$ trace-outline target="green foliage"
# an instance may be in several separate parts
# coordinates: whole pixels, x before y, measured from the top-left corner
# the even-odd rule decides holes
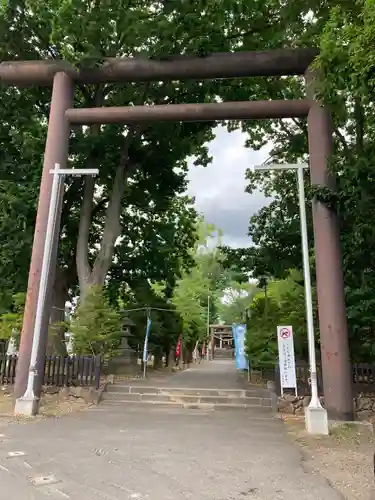
[[[255,296],[249,310],[249,318],[247,326],[246,345],[247,354],[254,368],[261,367],[265,368],[274,366],[277,359],[277,339],[276,330],[278,325],[291,325],[293,329],[296,358],[301,361],[308,361],[307,331],[305,313],[305,303],[304,290],[301,273],[295,270],[290,270],[287,279],[269,282],[267,294],[261,292]],[[315,301],[315,290],[314,292],[314,303]]]
[[[181,320],[173,305],[166,296],[166,290],[164,285],[160,285],[159,287],[151,286],[147,280],[139,280],[137,284],[130,290],[122,295],[120,307],[124,315],[130,319],[135,325],[132,329],[132,334],[129,343],[133,349],[140,351],[143,349],[147,319],[149,314],[152,322],[148,347],[149,352],[159,358],[164,353],[167,357],[170,350],[176,345],[178,337],[182,332]]]
[[[193,0],[156,2],[149,0],[92,2],[79,0],[9,0],[0,4],[0,59],[64,59],[79,67],[88,68],[100,65],[105,57],[128,56],[161,59],[182,53],[202,56],[215,51],[272,49],[287,46],[318,46],[322,51],[317,63],[326,77],[318,92],[333,111],[335,150],[330,167],[338,179],[338,193],[309,187],[308,171],[306,177],[307,210],[309,238],[313,241],[311,199],[313,195],[338,210],[341,219],[343,255],[352,358],[374,355],[372,347],[375,329],[375,273],[371,255],[375,254],[375,232],[371,214],[375,209],[374,164],[375,124],[373,115],[375,15],[374,1],[338,2],[259,0]],[[201,335],[208,293],[212,299],[212,320],[216,319],[219,296],[228,282],[222,252],[190,251],[196,241],[194,208],[180,196],[186,189],[187,156],[194,155],[197,163],[205,165],[210,161],[205,143],[211,139],[213,123],[160,123],[146,126],[130,143],[126,165],[122,164],[127,127],[105,126],[99,130],[75,128],[71,135],[71,167],[100,167],[91,214],[88,260],[92,271],[102,242],[116,170],[126,168],[128,175],[119,212],[120,242],[109,252],[113,265],[107,277],[109,296],[114,303],[122,292],[132,290],[134,302],[137,287],[146,281],[163,282],[164,300],[170,305],[172,295],[182,311],[197,297],[190,332],[191,339]],[[0,231],[4,243],[0,250],[0,290],[8,297],[26,288],[27,276],[51,89],[17,89],[0,87]],[[260,189],[271,198],[270,203],[251,218],[249,232],[255,247],[230,253],[237,265],[229,264],[238,281],[246,281],[249,274],[265,283],[286,278],[288,269],[301,268],[300,231],[295,176],[292,172],[274,173],[247,172],[248,193]],[[106,105],[162,104],[208,102],[217,100],[298,99],[306,95],[302,78],[282,78],[232,79],[202,83],[198,81],[137,84],[77,86],[74,106],[89,107],[105,101]],[[250,121],[240,124],[248,136],[247,146],[257,149],[272,142],[270,155],[275,162],[307,161],[307,125],[305,119]],[[59,265],[70,291],[75,292],[77,238],[83,194],[83,179],[67,179],[62,221]],[[228,129],[239,127],[238,123],[227,122]]]
[[[107,298],[101,287],[93,286],[89,290],[83,303],[78,305],[76,312],[71,320],[70,330],[73,335],[75,353],[80,354],[101,355],[105,358],[109,358],[118,346],[121,335],[121,319],[119,313],[111,307]]]
[[[371,48],[375,39],[375,5],[373,0],[359,0],[355,2],[290,2],[286,4],[265,2],[266,9],[276,5],[282,20],[275,31],[286,34],[288,45],[298,46],[303,45],[320,47],[321,52],[315,65],[325,77],[320,80],[317,93],[333,113],[334,154],[330,160],[329,170],[337,180],[337,194],[328,189],[312,188],[309,184],[309,173],[305,172],[309,241],[313,242],[311,199],[315,197],[339,213],[341,225],[341,236],[350,340],[351,357],[353,361],[369,361],[374,358],[375,306],[375,282],[374,263],[370,257],[375,251],[374,221],[369,216],[375,209],[374,185],[375,157],[375,124],[373,110],[373,101],[375,77],[375,60]],[[270,199],[270,203],[250,218],[249,234],[254,244],[252,248],[227,252],[229,266],[256,278],[285,279],[287,269],[302,267],[298,201],[294,172],[247,172],[249,194],[261,189]],[[248,134],[248,146],[257,149],[267,144],[272,147],[268,155],[273,162],[292,163],[308,160],[307,124],[305,119],[251,121],[242,126]],[[267,78],[251,81],[243,90],[244,95],[250,91],[255,98],[277,99],[284,98],[298,99],[306,95],[302,78],[289,77],[271,80]],[[237,93],[234,87],[227,86],[226,99]],[[311,249],[311,263],[314,264],[314,255]],[[288,29],[282,24],[288,21]]]
[[[254,298],[249,310],[250,316],[247,326],[247,331],[245,341],[246,354],[253,369],[273,367],[277,359],[277,348],[276,327],[279,323],[281,314],[279,305],[274,298],[258,294]]]
[[[221,240],[221,231],[211,224],[207,224],[201,217],[195,227],[196,241],[194,247],[188,251],[193,265],[190,269],[185,269],[177,280],[171,296],[168,301],[175,309],[180,318],[182,324],[183,338],[184,345],[189,349],[193,348],[197,340],[203,341],[206,337],[208,320],[212,323],[218,320],[218,307],[222,293],[229,281],[229,273],[224,270],[222,263],[223,257],[218,244]],[[165,292],[165,283],[153,283],[153,289],[156,294],[166,297]]]
[[[126,171],[128,177],[118,185],[124,190],[118,220],[120,243],[104,255],[114,264],[107,278],[110,297],[114,302],[124,285],[135,287],[139,279],[164,280],[172,290],[176,279],[192,263],[187,251],[194,243],[195,212],[190,201],[180,195],[186,190],[187,156],[195,155],[197,164],[206,165],[210,160],[205,142],[211,139],[213,123],[159,123],[155,125],[147,124],[128,144],[125,136],[132,132],[128,127],[116,126],[72,130],[70,144],[70,166],[78,168],[99,167],[89,224],[88,260],[91,270],[101,268],[102,262],[96,262],[108,219],[118,229],[113,217],[108,218],[106,210],[112,197],[116,171]],[[207,3],[207,17],[202,19],[193,2],[182,2],[178,9],[151,1],[122,2],[108,0],[104,2],[40,0],[21,2],[15,0],[7,3],[0,15],[0,60],[64,59],[79,67],[87,68],[100,65],[104,58],[128,56],[163,58],[175,54],[230,49],[234,42],[221,35],[231,22],[227,18],[223,26],[223,10],[214,2]],[[2,119],[0,126],[0,228],[4,243],[0,251],[0,285],[9,295],[26,287],[43,153],[51,90],[42,88],[20,89],[0,87],[0,112]],[[120,84],[76,86],[74,107],[92,107],[105,101],[107,106],[143,104],[167,104],[181,102],[209,102],[216,99],[218,84],[191,81],[144,84],[127,82]],[[62,217],[59,257],[59,275],[72,295],[77,294],[76,251],[84,185],[84,179],[67,178]],[[103,283],[103,277],[90,281]]]
[[[0,290],[10,296],[21,291],[25,291],[27,286],[28,271],[35,216],[35,209],[38,193],[41,164],[44,146],[43,127],[39,121],[35,95],[27,91],[20,93],[16,88],[8,88],[0,86],[0,113],[2,117],[0,124],[0,233],[2,237],[2,244],[0,250]],[[15,116],[14,110],[22,111]]]
[[[139,283],[144,283],[145,280],[157,281],[161,280],[165,281],[166,293],[172,290],[184,269],[189,269],[193,263],[191,255],[191,250],[196,243],[198,237],[195,230],[197,215],[191,199],[179,196],[172,200],[163,212],[150,208],[147,217],[134,215],[134,219],[126,227],[127,236],[123,237],[122,244],[116,248],[116,260],[110,269],[109,276],[108,290],[112,301],[116,302],[119,296],[123,294],[124,286],[134,289],[134,294],[138,294]]]
[[[245,321],[246,322],[250,306],[254,297],[258,291],[256,285],[251,283],[240,283],[233,281],[229,283],[228,288],[224,290],[224,293],[219,303],[219,315],[220,321],[226,324],[240,323]]]
[[[0,315],[0,339],[5,340],[9,339],[13,334],[17,341],[22,328],[22,323],[24,310],[25,300],[26,297],[24,293],[19,293],[14,295],[13,295],[11,303],[7,311]]]
[[[207,313],[208,309],[207,304],[210,293],[209,280],[207,276],[203,275],[201,266],[198,265],[190,271],[185,273],[178,282],[173,297],[172,302],[175,306],[182,319],[183,325],[183,336],[185,345],[192,346],[198,340],[202,340],[206,337],[207,329]]]

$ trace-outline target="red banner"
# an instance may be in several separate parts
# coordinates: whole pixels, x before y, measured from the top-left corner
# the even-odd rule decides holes
[[[181,352],[182,336],[180,335],[176,348],[176,355],[177,359],[179,356],[180,358]]]

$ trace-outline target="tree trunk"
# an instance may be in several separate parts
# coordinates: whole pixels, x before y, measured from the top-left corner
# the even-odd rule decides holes
[[[76,259],[81,301],[85,298],[90,287],[96,285],[100,286],[104,285],[106,277],[112,263],[113,254],[116,241],[121,233],[121,226],[120,221],[122,202],[126,181],[132,171],[129,164],[128,151],[131,141],[134,136],[133,132],[129,131],[128,136],[126,137],[119,164],[117,167],[110,197],[106,212],[104,227],[99,250],[92,267],[89,265],[89,239],[92,213],[94,206],[95,179],[91,177],[86,177],[83,201],[81,211],[79,230],[77,245],[77,254]],[[99,133],[96,128],[93,133]]]
[[[154,353],[154,369],[159,369],[163,367],[162,361],[163,353],[161,352],[158,352]]]
[[[365,122],[365,118],[362,103],[359,97],[355,98],[354,109],[355,120],[356,136],[356,146],[357,154],[360,155],[363,151],[364,142]]]
[[[172,346],[172,348],[170,348],[168,353],[167,354],[167,364],[169,371],[173,371],[173,369],[175,365],[175,350]]]
[[[91,221],[91,215],[93,207],[93,200],[95,185],[95,180],[90,176],[86,176],[85,180],[83,200],[81,210],[78,236],[77,243],[76,261],[78,278],[79,282],[81,299],[84,300],[91,282],[91,269],[88,258],[89,252],[89,237]]]
[[[65,334],[64,336],[65,330],[64,325],[55,325],[58,323],[64,322],[65,318],[65,305],[69,298],[69,288],[67,272],[57,269],[55,277],[53,292],[53,305],[50,320],[50,325],[47,344],[47,355],[57,355],[66,356]]]

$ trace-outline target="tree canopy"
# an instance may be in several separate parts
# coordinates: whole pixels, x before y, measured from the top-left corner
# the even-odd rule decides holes
[[[224,291],[218,306],[220,320],[225,324],[230,325],[236,323],[246,322],[249,314],[249,309],[254,297],[259,291],[254,283],[239,283],[235,281],[230,281],[227,288]]]
[[[197,239],[195,245],[190,250],[190,256],[192,260],[192,266],[184,271],[177,281],[173,292],[168,301],[182,320],[180,326],[184,344],[191,351],[197,341],[207,342],[208,325],[218,321],[219,317],[220,300],[224,290],[229,283],[230,275],[223,267],[222,263],[223,257],[220,250],[221,232],[213,225],[206,222],[203,218],[198,218],[196,228]],[[153,288],[159,296],[165,296],[165,284],[160,282],[154,284]]]

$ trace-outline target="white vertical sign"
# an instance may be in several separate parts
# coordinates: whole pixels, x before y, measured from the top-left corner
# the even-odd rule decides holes
[[[281,390],[289,388],[294,388],[297,394],[296,370],[295,367],[295,359],[293,335],[293,331],[292,326],[277,326],[277,336],[278,344],[279,364],[280,374]]]

